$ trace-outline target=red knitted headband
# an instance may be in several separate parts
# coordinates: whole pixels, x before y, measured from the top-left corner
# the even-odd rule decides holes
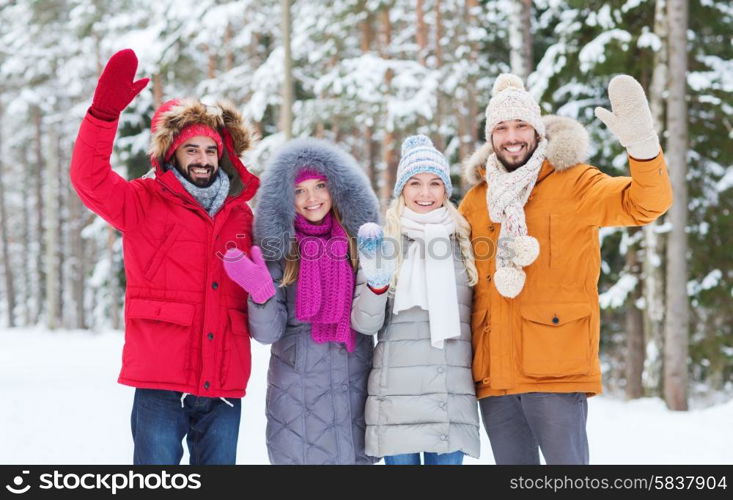
[[[221,135],[208,125],[199,123],[195,123],[184,128],[176,137],[171,145],[168,149],[165,156],[165,160],[169,161],[174,154],[176,150],[188,140],[193,137],[200,136],[208,136],[216,142],[218,153],[218,157],[221,158],[223,153],[223,144]]]

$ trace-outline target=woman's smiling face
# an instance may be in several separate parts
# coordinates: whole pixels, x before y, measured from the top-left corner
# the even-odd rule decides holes
[[[332,208],[332,200],[325,180],[321,179],[307,179],[295,185],[295,204],[296,212],[312,223],[317,224],[321,222]]]
[[[446,192],[444,183],[439,176],[431,173],[420,173],[409,178],[402,192],[406,206],[416,213],[427,213],[441,207],[446,198]]]

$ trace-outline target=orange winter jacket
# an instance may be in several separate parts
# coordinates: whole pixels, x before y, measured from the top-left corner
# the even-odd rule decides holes
[[[597,286],[600,272],[599,228],[603,226],[636,226],[649,223],[663,214],[672,204],[672,191],[663,155],[647,161],[639,161],[629,158],[631,177],[611,177],[585,162],[588,136],[580,124],[567,118],[546,117],[548,152],[534,188],[525,206],[528,233],[540,242],[540,254],[536,261],[525,268],[526,280],[523,290],[515,299],[508,299],[500,295],[492,282],[500,225],[490,220],[486,201],[485,162],[491,152],[490,144],[483,146],[466,164],[466,177],[473,185],[458,208],[470,224],[479,280],[475,288],[472,317],[473,373],[478,398],[529,392],[582,392],[593,395],[601,392],[601,375],[599,358],[600,314]]]

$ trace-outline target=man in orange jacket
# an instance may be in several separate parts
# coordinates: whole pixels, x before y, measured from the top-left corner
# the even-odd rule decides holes
[[[589,456],[586,428],[587,397],[602,392],[599,356],[600,316],[597,287],[600,270],[599,228],[605,226],[636,226],[646,224],[661,216],[672,203],[671,185],[643,88],[631,76],[621,75],[611,79],[609,90],[612,112],[598,107],[595,112],[628,151],[631,177],[611,177],[585,162],[589,135],[575,120],[550,116],[542,117],[538,106],[517,76],[506,74],[498,77],[486,113],[486,143],[466,164],[466,177],[473,185],[458,208],[470,223],[479,281],[475,288],[472,321],[473,345],[473,374],[483,420],[497,464],[540,464],[539,450],[548,464],[588,464]]]

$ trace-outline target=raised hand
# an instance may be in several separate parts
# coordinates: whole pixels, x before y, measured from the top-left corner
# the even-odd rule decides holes
[[[261,304],[265,302],[273,296],[275,292],[273,281],[262,256],[261,249],[257,246],[251,247],[251,259],[246,256],[242,251],[236,248],[232,248],[227,251],[223,258],[223,264],[226,274],[234,281],[246,291],[247,291],[254,302]]]
[[[652,115],[642,86],[632,77],[628,75],[618,75],[610,81],[608,91],[612,111],[599,107],[595,108],[595,115],[613,132],[632,158],[640,160],[646,160],[656,157],[660,151],[659,137],[654,129]]]
[[[371,288],[378,289],[383,288],[389,285],[392,279],[396,264],[396,260],[395,249],[388,245],[384,240],[382,228],[378,224],[372,223],[365,223],[358,229],[357,242],[360,265],[367,279],[367,283]]]
[[[99,79],[90,111],[92,115],[100,119],[111,121],[117,120],[120,114],[129,104],[145,87],[149,81],[148,77],[133,82],[138,65],[138,61],[133,49],[124,49],[114,54],[107,63]]]

